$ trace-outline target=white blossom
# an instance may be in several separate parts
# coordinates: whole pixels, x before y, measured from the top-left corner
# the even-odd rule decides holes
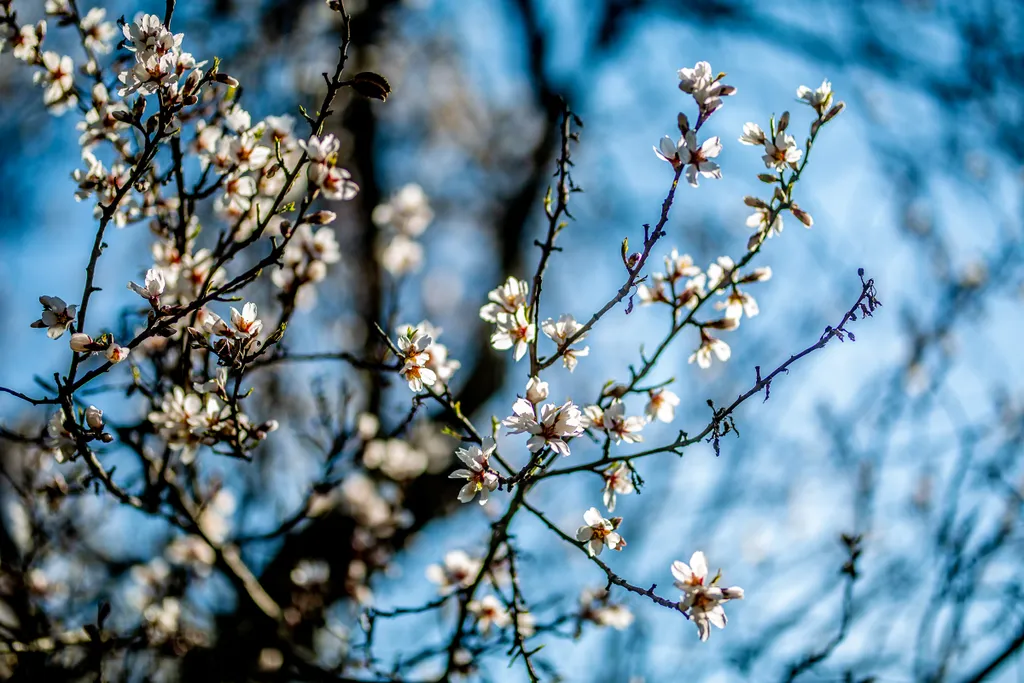
[[[728,256],[721,256],[714,263],[710,264],[706,272],[708,281],[707,284],[708,288],[713,291],[718,289],[722,284],[731,284],[734,280],[734,276],[736,269],[734,261]]]
[[[622,442],[631,443],[643,442],[643,437],[639,433],[646,424],[645,419],[639,416],[625,416],[625,405],[620,399],[615,399],[603,413],[603,420],[604,428],[617,444]]]
[[[590,507],[584,515],[585,525],[578,528],[576,536],[577,540],[584,544],[590,556],[600,555],[605,545],[612,550],[621,550],[626,544],[625,540],[615,531],[622,519],[616,518],[611,520],[603,518],[595,507]]]
[[[330,167],[323,164],[311,164],[308,176],[311,183],[322,191],[325,198],[336,200],[348,201],[354,198],[358,193],[359,187],[352,179],[350,172],[344,169],[336,167]]]
[[[515,626],[516,630],[523,639],[528,638],[535,634],[535,630],[536,618],[529,612],[520,610],[516,612]]]
[[[738,139],[742,144],[754,146],[761,146],[765,144],[766,138],[765,134],[758,124],[751,122],[747,122],[743,128],[743,135]]]
[[[46,34],[46,21],[41,21],[35,25],[23,25],[19,31],[9,38],[12,45],[12,55],[17,59],[27,62],[32,62],[36,59],[39,47]]]
[[[714,303],[717,310],[724,310],[726,318],[737,319],[741,318],[745,314],[748,318],[756,316],[759,312],[759,308],[757,303],[753,296],[734,287],[725,300]]]
[[[513,314],[501,312],[497,316],[497,323],[495,332],[491,336],[491,344],[497,350],[506,350],[514,348],[513,357],[518,362],[526,353],[530,343],[536,339],[536,326],[528,320],[526,308],[520,308]]]
[[[629,466],[623,462],[617,462],[602,472],[602,476],[604,480],[603,495],[603,501],[608,511],[613,513],[617,500],[617,495],[625,495],[632,494],[635,490]]]
[[[34,328],[47,328],[47,336],[51,339],[57,339],[61,337],[75,319],[77,307],[73,305],[69,307],[60,297],[48,296],[40,296],[39,300],[44,309],[39,320],[34,321],[30,326]]]
[[[74,89],[74,65],[70,56],[62,56],[56,52],[46,51],[41,56],[43,70],[35,72],[34,77],[35,82],[42,84],[45,89],[43,101],[55,115],[59,115],[78,102]]]
[[[257,307],[255,303],[249,302],[243,306],[242,313],[232,306],[231,311],[231,326],[238,335],[244,338],[253,338],[257,336],[262,329],[262,321],[257,318]]]
[[[76,124],[76,128],[82,132],[79,138],[79,144],[86,150],[90,149],[101,141],[106,140],[116,143],[120,141],[120,133],[128,128],[129,124],[115,118],[114,114],[124,114],[129,111],[127,105],[122,101],[112,101],[106,86],[102,83],[95,83],[92,88],[92,107],[85,114],[84,120]]]
[[[337,137],[332,134],[328,134],[321,138],[312,135],[307,141],[299,140],[297,144],[308,156],[311,161],[318,164],[327,164],[337,155],[340,149],[340,142]]]
[[[769,238],[777,234],[781,234],[783,227],[783,220],[781,211],[773,211],[768,207],[757,207],[752,215],[746,219],[746,225],[758,231],[758,233],[763,233]],[[771,217],[774,212],[774,218]],[[770,218],[772,219],[769,225]]]
[[[812,107],[820,116],[830,107],[833,95],[831,84],[826,78],[817,89],[813,90],[806,86],[801,85],[796,92],[796,96]]]
[[[649,423],[656,419],[666,423],[671,423],[674,419],[675,407],[679,405],[680,401],[679,397],[671,391],[663,388],[653,389],[648,392],[649,400],[645,408],[645,414]]]
[[[526,398],[520,398],[513,404],[512,414],[501,423],[508,428],[510,434],[531,433],[527,443],[528,449],[533,453],[537,453],[547,445],[553,452],[568,456],[570,451],[566,440],[583,433],[582,418],[579,408],[568,400],[563,405],[547,404],[537,407]]]
[[[72,458],[77,450],[77,444],[70,431],[65,428],[65,415],[63,407],[52,415],[47,425],[47,435],[46,444],[59,464]]]
[[[675,586],[683,592],[680,598],[680,610],[688,610],[690,619],[696,624],[701,641],[706,641],[710,633],[710,624],[720,628],[725,628],[727,620],[722,604],[734,599],[744,599],[744,590],[738,587],[720,588],[715,585],[719,576],[709,583],[707,561],[703,552],[697,551],[691,556],[689,564],[676,560],[671,566],[671,571],[675,581]]]
[[[117,32],[113,24],[105,20],[106,10],[95,6],[81,19],[80,28],[84,44],[88,48],[97,53],[104,54],[111,52],[111,43]]]
[[[164,556],[171,565],[186,567],[200,576],[207,577],[212,573],[212,568],[216,560],[216,551],[201,537],[194,534],[176,536],[164,550]]]
[[[380,256],[381,265],[393,276],[399,277],[419,270],[424,259],[424,249],[420,243],[402,234],[396,234],[389,239]]]
[[[145,608],[143,615],[147,637],[151,643],[158,645],[166,642],[176,635],[180,627],[181,607],[180,601],[176,598],[170,597],[165,597],[158,603],[154,603]]]
[[[495,442],[490,437],[484,437],[482,446],[474,445],[457,450],[456,454],[465,465],[467,469],[460,469],[450,474],[448,478],[460,478],[468,480],[461,490],[458,496],[459,501],[463,503],[470,502],[479,492],[479,504],[483,505],[487,503],[490,492],[496,490],[498,483],[498,476],[489,466],[489,458],[496,448]]]
[[[482,568],[482,560],[475,558],[471,558],[464,550],[454,550],[447,553],[444,559],[443,565],[433,564],[426,568],[426,578],[439,586],[439,591],[442,595],[446,595],[460,588],[465,588],[472,585]]]
[[[479,631],[485,635],[489,633],[492,626],[502,629],[512,624],[512,618],[502,603],[494,595],[486,595],[482,599],[470,601],[466,606],[469,613],[475,617]]]
[[[363,464],[370,469],[378,469],[387,476],[397,481],[404,481],[411,480],[423,474],[427,469],[429,462],[427,454],[413,447],[408,441],[401,439],[374,439],[367,444],[363,456]]]
[[[433,212],[430,207],[427,195],[419,185],[412,183],[404,186],[386,202],[375,207],[372,213],[372,219],[375,224],[382,226],[388,226],[396,231],[409,237],[416,237],[422,234],[433,219]]]
[[[795,165],[800,159],[803,152],[797,147],[795,137],[780,131],[773,140],[766,140],[764,144],[765,152],[762,158],[767,168],[781,171],[791,165]]]
[[[120,363],[128,357],[130,350],[128,347],[121,346],[111,341],[104,352],[105,357],[113,364]]]
[[[731,349],[727,343],[720,339],[712,337],[701,328],[701,344],[695,352],[689,358],[687,362],[692,363],[696,361],[698,366],[703,369],[709,368],[712,361],[712,354],[722,362],[727,361],[731,355]]]
[[[128,288],[143,298],[154,303],[158,302],[166,287],[165,277],[162,271],[156,268],[150,268],[146,274],[144,287],[132,282],[128,282]]]
[[[634,622],[634,616],[627,606],[623,604],[608,603],[608,592],[604,589],[587,589],[583,590],[580,596],[581,612],[581,618],[590,621],[599,626],[610,627],[621,631],[629,627]]]
[[[542,331],[561,349],[571,337],[577,333],[582,327],[572,315],[564,314],[556,321],[549,318],[542,323]],[[581,349],[565,348],[562,356],[563,364],[571,373],[577,367],[578,358],[589,355],[589,347],[585,346]],[[587,337],[585,333],[576,339],[573,343],[577,344]]]
[[[480,310],[480,317],[487,322],[497,323],[499,314],[514,314],[528,303],[529,287],[526,281],[510,276],[503,285],[500,285],[488,294],[489,303],[484,305]]]
[[[424,386],[431,386],[438,380],[435,372],[426,366],[430,359],[427,350],[433,342],[433,338],[417,327],[407,326],[399,329],[398,346],[404,363],[401,373],[408,383],[411,390],[415,392],[421,391]]]
[[[680,145],[679,152],[680,161],[687,166],[685,174],[690,186],[698,187],[698,175],[710,178],[722,178],[719,165],[709,160],[718,156],[722,148],[720,140],[717,136],[708,139],[697,147],[696,135],[695,131],[690,131],[684,136],[685,148]]]

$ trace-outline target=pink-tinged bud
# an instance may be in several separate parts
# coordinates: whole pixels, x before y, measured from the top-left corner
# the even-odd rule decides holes
[[[240,81],[226,74],[221,73],[217,73],[214,77],[215,81],[229,86],[230,87],[238,87]]]
[[[787,199],[785,191],[780,187],[776,187],[774,193],[774,198],[779,201],[785,203]]]
[[[735,330],[739,325],[739,320],[736,318],[727,317],[722,319],[705,323],[704,323],[703,327],[707,328],[723,330]]]
[[[757,176],[759,180],[765,183],[769,184],[773,184],[778,181],[777,177],[771,174],[766,173],[762,173]]]
[[[786,110],[780,117],[777,128],[777,133],[781,133],[786,130],[789,124],[790,118],[790,113]]]
[[[87,425],[93,430],[96,431],[102,430],[104,425],[103,416],[103,411],[91,405],[85,410],[85,417]]]
[[[634,252],[628,256],[626,262],[626,266],[630,271],[636,268],[642,257],[642,254],[638,252]]]
[[[845,101],[841,101],[838,103],[828,111],[822,119],[822,123],[826,123],[841,113],[846,107]]]
[[[767,209],[769,204],[758,198],[751,196],[746,196],[744,199],[744,204],[752,208],[760,208]]]
[[[766,233],[759,232],[751,236],[748,240],[747,247],[748,251],[753,251],[760,245],[763,240]]]
[[[813,220],[810,214],[805,212],[795,205],[790,208],[791,213],[802,223],[808,228],[813,227]]]
[[[105,355],[108,361],[115,364],[121,362],[127,358],[130,352],[129,348],[119,345],[115,343],[111,343],[109,347],[106,350]]]
[[[680,112],[677,117],[677,124],[681,134],[685,136],[690,129],[690,125],[688,119],[684,113]]]
[[[71,335],[70,342],[70,347],[73,352],[83,353],[94,350],[95,341],[90,336],[84,333],[75,333]]]
[[[334,222],[337,218],[337,214],[331,211],[324,210],[315,213],[308,217],[307,221],[312,224],[317,225],[326,225]]]
[[[749,283],[769,280],[772,276],[772,269],[768,266],[755,268],[739,281],[740,284],[745,284]]]
[[[722,589],[723,597],[730,600],[740,599],[744,599],[744,591],[742,587],[734,586]]]
[[[718,92],[719,97],[733,96],[737,91],[736,87],[728,85],[723,85]]]

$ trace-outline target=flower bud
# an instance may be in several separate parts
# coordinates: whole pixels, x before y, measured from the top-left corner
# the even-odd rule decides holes
[[[744,598],[744,592],[743,588],[736,586],[725,588],[722,591],[724,598],[729,600],[742,599]]]
[[[719,320],[704,323],[703,327],[707,328],[723,330],[735,330],[739,325],[739,319],[730,317],[726,317]]]
[[[762,173],[757,175],[758,179],[765,183],[769,184],[773,184],[777,182],[778,178],[772,174],[766,173]]]
[[[772,276],[772,269],[767,266],[755,268],[751,271],[740,280],[738,284],[745,284],[769,280]]]
[[[307,222],[314,225],[326,225],[334,222],[338,215],[334,212],[326,210],[322,210],[311,215],[307,218]]]
[[[790,207],[791,214],[808,228],[812,227],[813,221],[811,215],[805,212],[795,205]]]
[[[790,117],[790,113],[786,110],[780,117],[777,127],[777,133],[781,133],[785,131],[789,125]]]
[[[197,69],[193,69],[185,80],[182,90],[183,94],[188,95],[193,94],[193,90],[197,87],[201,77],[201,72]]]
[[[226,74],[220,73],[218,72],[214,77],[215,81],[229,86],[230,87],[234,88],[239,86],[239,81],[236,79]]]
[[[680,132],[684,137],[688,131],[689,133],[690,127],[688,119],[684,113],[680,112],[677,117],[677,122]]]
[[[70,342],[70,349],[75,352],[84,353],[93,350],[95,342],[90,336],[84,333],[75,333],[71,335]]]
[[[541,381],[538,377],[534,376],[529,379],[526,390],[526,398],[535,405],[547,399],[549,392],[549,387],[547,382]]]
[[[769,204],[758,198],[751,196],[746,196],[744,199],[745,206],[746,205],[753,208],[758,208],[767,209]]]
[[[844,101],[840,101],[828,111],[822,119],[822,123],[826,123],[837,116],[845,109],[846,105]]]
[[[385,101],[391,92],[391,86],[385,77],[379,74],[372,72],[362,72],[355,75],[351,82],[351,87],[359,94],[365,97]]]
[[[91,405],[85,410],[85,417],[87,425],[93,430],[96,431],[102,430],[104,425],[103,416],[103,411]]]

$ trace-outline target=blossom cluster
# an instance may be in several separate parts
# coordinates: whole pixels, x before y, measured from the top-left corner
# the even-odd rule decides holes
[[[423,234],[432,221],[434,216],[424,189],[413,182],[402,187],[386,202],[375,207],[372,213],[372,222],[382,230],[378,242],[379,262],[394,278],[419,271],[424,259],[423,247],[417,239]]]
[[[187,641],[190,626],[183,596],[166,590],[173,574],[209,577],[217,566],[257,594],[258,580],[237,569],[236,547],[229,543],[235,500],[216,477],[198,476],[207,454],[246,460],[279,427],[276,419],[257,420],[246,400],[259,386],[251,373],[266,365],[296,359],[281,342],[296,310],[311,310],[330,266],[344,272],[351,262],[333,226],[340,214],[313,203],[346,202],[358,196],[359,184],[343,165],[343,138],[323,130],[333,96],[340,89],[381,87],[366,72],[343,81],[345,52],[318,118],[283,115],[256,120],[242,107],[237,81],[183,50],[184,34],[171,32],[158,16],[146,13],[124,24],[119,86],[111,93],[94,56],[111,52],[116,31],[99,8],[79,17],[76,3],[47,0],[48,15],[78,27],[91,89],[76,84],[72,58],[42,49],[47,24],[0,23],[14,57],[36,68],[45,103],[55,114],[78,105],[82,167],[73,172],[76,200],[95,200],[94,216],[100,223],[79,305],[45,295],[33,327],[58,340],[68,331],[72,358],[39,443],[60,464],[85,458],[94,479],[106,484],[119,500],[167,519],[177,526],[160,557],[132,568],[139,625],[154,645]],[[681,401],[669,380],[648,384],[657,357],[630,368],[630,380],[607,382],[593,402],[554,397],[544,372],[558,361],[571,373],[592,353],[585,342],[594,326],[625,297],[672,309],[666,348],[678,332],[690,326],[700,334],[689,360],[703,369],[732,355],[730,344],[714,335],[737,328],[761,310],[750,289],[770,279],[771,269],[749,265],[767,237],[780,233],[785,210],[810,228],[812,217],[793,201],[793,190],[819,128],[843,109],[832,103],[831,83],[797,96],[817,113],[810,136],[802,146],[790,132],[788,112],[766,128],[747,122],[739,142],[762,150],[771,199],[745,198],[756,234],[738,261],[726,255],[704,267],[674,248],[664,260],[664,270],[641,275],[663,231],[679,178],[697,188],[700,178],[721,179],[720,136],[701,137],[701,129],[735,91],[706,62],[678,70],[679,88],[697,105],[695,124],[680,112],[678,135],[661,139],[654,151],[675,173],[660,225],[645,232],[643,251],[627,256],[629,279],[604,309],[579,321],[572,314],[542,317],[541,284],[560,232],[557,210],[533,282],[512,275],[488,293],[478,317],[491,325],[489,346],[530,362],[524,394],[515,397],[505,419],[492,418],[490,431],[475,429],[449,385],[460,365],[428,320],[393,327],[397,314],[379,327],[379,354],[360,359],[345,350],[331,356],[368,372],[396,375],[413,391],[412,410],[404,421],[385,419],[379,406],[337,409],[315,391],[322,424],[330,433],[322,479],[313,485],[292,524],[338,511],[352,521],[351,554],[341,575],[313,556],[288,565],[292,602],[279,611],[282,626],[320,618],[327,607],[327,587],[337,585],[369,609],[374,572],[387,568],[394,549],[384,539],[401,538],[419,522],[407,499],[423,475],[449,473],[458,502],[483,505],[515,489],[503,521],[494,524],[487,552],[450,551],[426,576],[439,588],[438,606],[453,598],[476,640],[505,645],[511,632],[515,651],[527,658],[523,640],[553,628],[538,622],[522,592],[515,569],[517,545],[507,530],[513,515],[525,508],[634,594],[653,596],[621,579],[600,557],[604,550],[622,551],[624,517],[606,516],[594,505],[582,514],[583,524],[565,533],[527,500],[539,479],[584,471],[599,480],[606,514],[643,487],[637,462],[642,457],[688,445],[684,433],[666,448],[628,453],[628,447],[652,439],[652,422],[673,423]],[[121,228],[144,222],[154,237],[149,255],[126,287],[133,294],[129,321],[143,320],[129,342],[85,319],[107,223]],[[425,190],[414,182],[403,186],[372,210],[374,273],[383,269],[397,289],[425,260],[421,238],[435,217]],[[685,613],[706,641],[711,627],[725,628],[724,603],[745,597],[741,587],[719,587],[721,573],[711,579],[703,552],[670,567],[681,599],[654,601]],[[113,371],[125,379],[127,397],[137,394],[147,405],[132,429],[110,429],[99,406],[85,406],[75,392],[95,376]],[[118,435],[143,461],[145,497],[123,492],[91,449],[103,450]],[[627,605],[613,602],[608,591],[585,589],[570,612],[575,623],[626,629],[634,620]],[[428,404],[442,407],[457,449],[416,412]],[[246,288],[268,270],[279,306],[258,304]],[[449,667],[473,658],[458,641],[468,630],[460,622],[449,651]],[[597,445],[600,457],[579,464],[579,454]],[[538,350],[542,332],[554,350],[544,358]],[[194,204],[208,198],[211,211],[200,214]],[[310,124],[309,134],[296,131],[300,120]],[[560,161],[564,189],[568,155]]]
[[[714,302],[714,308],[723,312],[723,317],[700,324],[700,346],[688,359],[702,368],[710,367],[713,355],[723,362],[731,357],[731,349],[727,342],[712,335],[711,330],[735,330],[743,317],[750,318],[759,314],[760,310],[755,298],[741,287],[754,283],[768,281],[772,275],[771,267],[755,267],[746,274],[741,274],[741,268],[728,256],[719,257],[704,270],[695,265],[690,254],[680,254],[675,249],[665,259],[665,271],[652,274],[650,284],[641,284],[636,291],[642,305],[665,304],[672,307],[675,320],[680,321],[689,310],[690,315],[707,299],[715,295],[724,295],[724,299]]]
[[[403,325],[398,328],[397,346],[402,363],[400,372],[413,392],[421,392],[425,386],[431,387],[438,382],[446,384],[461,366],[460,361],[448,358],[448,350],[446,346],[437,342],[442,330],[433,326],[427,321],[422,321],[417,325]]]

